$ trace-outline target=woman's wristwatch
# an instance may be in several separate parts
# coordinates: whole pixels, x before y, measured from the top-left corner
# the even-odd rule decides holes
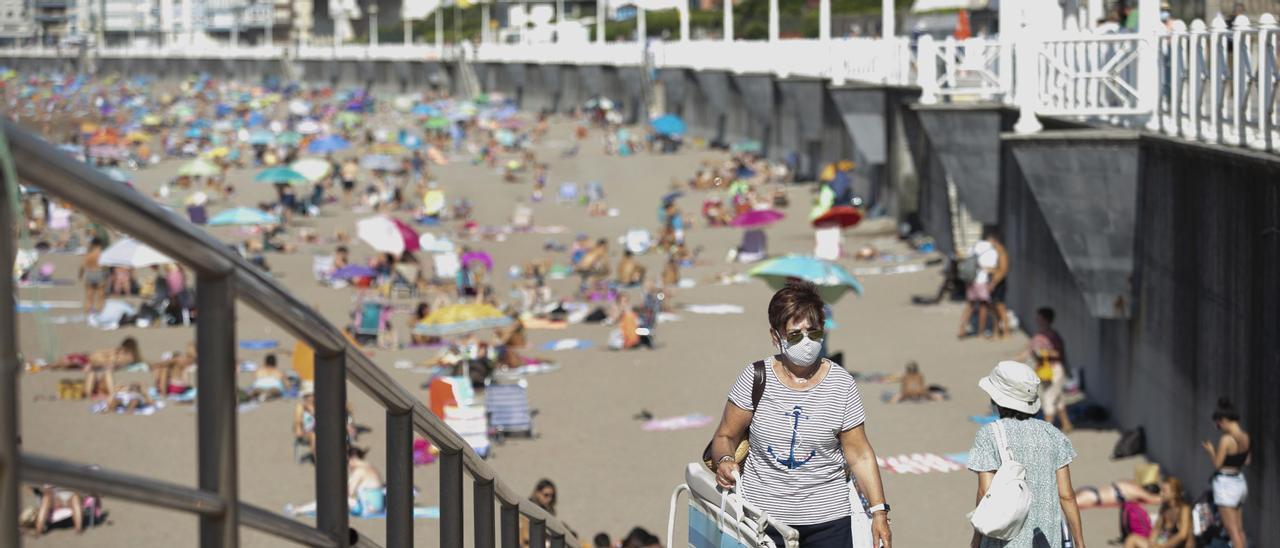
[[[890,510],[890,505],[887,503],[882,503],[870,507],[867,512],[870,514],[874,514],[883,511],[887,515]]]

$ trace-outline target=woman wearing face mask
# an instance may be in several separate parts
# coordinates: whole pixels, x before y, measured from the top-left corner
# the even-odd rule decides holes
[[[801,548],[849,547],[852,543],[850,491],[846,479],[850,473],[856,480],[872,514],[873,546],[891,547],[888,511],[875,454],[865,434],[863,408],[855,381],[843,368],[819,358],[823,339],[823,303],[812,283],[793,281],[773,295],[768,308],[770,341],[778,353],[763,360],[764,389],[757,405],[752,404],[757,366],[748,364],[731,388],[722,419],[710,447],[719,485],[727,489],[736,487],[747,501],[799,532]],[[739,478],[735,450],[749,429],[749,450]],[[779,546],[783,540],[772,527],[767,532]]]

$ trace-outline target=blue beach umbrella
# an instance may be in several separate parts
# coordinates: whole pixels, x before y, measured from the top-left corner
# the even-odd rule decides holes
[[[350,143],[345,139],[336,135],[327,135],[311,142],[307,148],[308,153],[319,155],[327,154],[344,150],[350,148]]]
[[[796,278],[814,283],[824,302],[833,303],[843,296],[846,292],[851,291],[858,295],[863,293],[862,285],[851,273],[836,263],[810,256],[790,255],[768,260],[751,269],[748,274],[763,280],[774,290],[781,289],[791,278]]]
[[[281,220],[276,216],[257,209],[244,207],[238,207],[231,209],[225,210],[212,217],[208,222],[209,225],[217,226],[228,225],[257,225],[278,224]]]
[[[668,114],[652,119],[651,126],[654,131],[659,134],[671,136],[678,136],[685,133],[687,129],[685,122],[681,117],[673,114]]]
[[[275,141],[275,135],[268,130],[262,129],[257,129],[249,133],[248,142],[251,145],[272,145]]]

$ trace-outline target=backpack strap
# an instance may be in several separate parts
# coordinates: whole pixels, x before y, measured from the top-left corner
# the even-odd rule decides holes
[[[992,429],[996,439],[996,443],[1002,465],[1012,460],[1008,446],[1007,434],[1001,421],[998,420],[992,423]]]
[[[752,398],[752,412],[754,413],[764,393],[766,381],[765,370],[766,363],[765,360],[759,360],[753,363],[754,370],[751,400]]]

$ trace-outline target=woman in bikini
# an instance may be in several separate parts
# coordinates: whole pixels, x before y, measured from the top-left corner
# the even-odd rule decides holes
[[[88,251],[82,261],[78,276],[85,284],[85,314],[92,314],[102,309],[105,301],[105,290],[106,274],[99,262],[104,245],[101,239],[95,238],[90,242]]]
[[[1248,494],[1247,484],[1243,474],[1243,467],[1250,462],[1251,438],[1241,427],[1238,413],[1228,398],[1220,398],[1212,418],[1216,427],[1222,434],[1216,445],[1210,441],[1203,441],[1202,446],[1210,458],[1216,471],[1212,481],[1213,498],[1234,548],[1247,548],[1247,539],[1243,529],[1242,508]]]
[[[1126,501],[1130,501],[1145,505],[1157,504],[1162,501],[1159,484],[1155,483],[1143,485],[1131,480],[1117,480],[1104,487],[1083,486],[1076,489],[1076,497],[1077,505],[1082,509],[1104,506],[1117,506]]]
[[[1167,477],[1160,486],[1161,505],[1156,523],[1149,536],[1131,534],[1125,539],[1124,548],[1191,548],[1195,545],[1192,533],[1192,517],[1191,506],[1185,499],[1182,482],[1175,477]]]
[[[97,350],[89,354],[83,365],[85,374],[84,385],[86,396],[91,398],[98,394],[109,396],[114,390],[113,372],[115,368],[140,362],[142,361],[139,345],[133,337],[126,337],[118,347]],[[101,386],[101,390],[96,389]]]

